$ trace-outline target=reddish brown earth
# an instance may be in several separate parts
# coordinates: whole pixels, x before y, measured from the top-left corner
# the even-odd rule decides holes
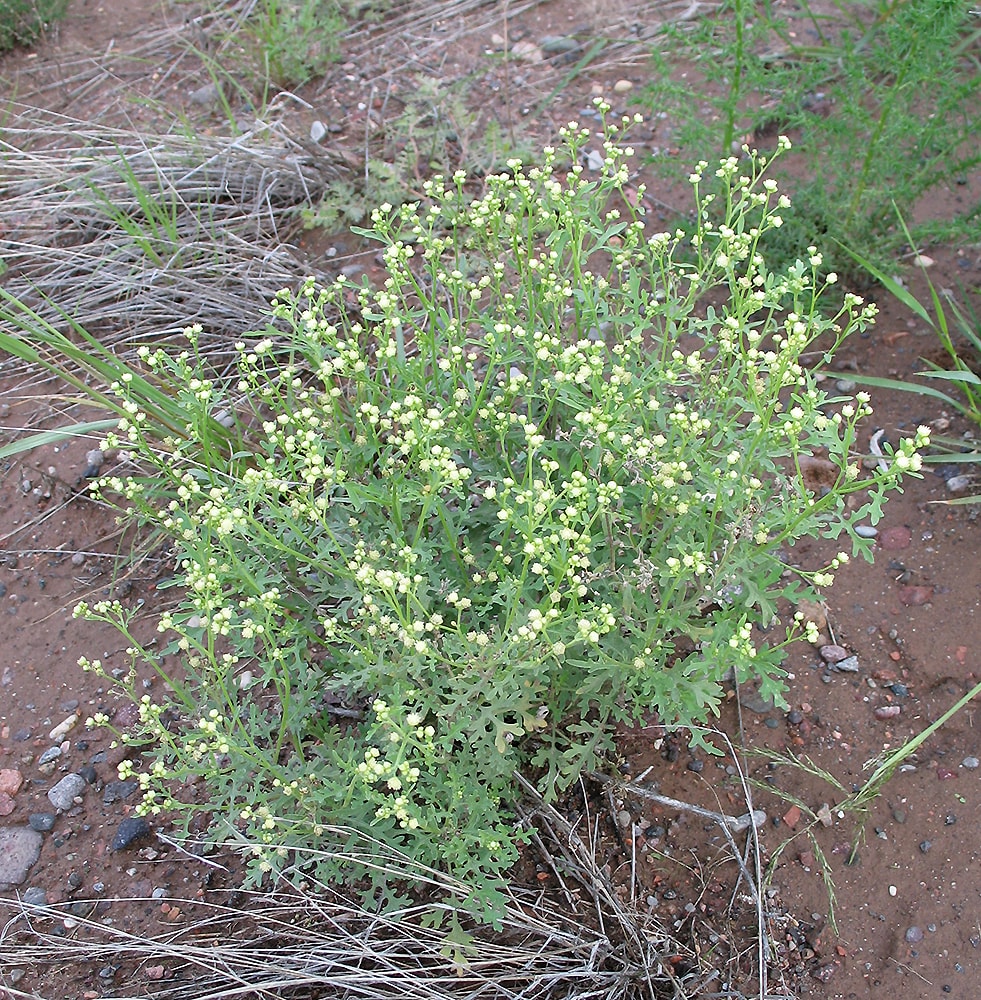
[[[739,751],[711,759],[653,729],[623,736],[623,785],[610,800],[596,788],[607,865],[624,890],[700,952],[702,995],[758,996],[753,990],[755,908],[736,884],[737,867],[717,824],[630,794],[630,782],[734,816],[747,811],[742,775],[796,797],[815,812],[827,803],[830,826],[817,824],[811,844],[801,809],[760,786],[751,795],[768,818],[759,835],[767,929],[777,948],[770,970],[771,996],[855,999],[899,994],[908,1000],[981,997],[981,767],[981,726],[972,703],[915,753],[872,802],[866,820],[836,813],[846,794],[803,768],[766,759],[766,752],[791,753],[830,773],[850,792],[867,778],[866,762],[903,744],[937,718],[980,679],[978,612],[981,583],[978,507],[948,506],[945,480],[929,470],[888,503],[877,540],[875,563],[848,565],[827,596],[828,636],[858,659],[857,673],[830,672],[815,650],[800,644],[791,655],[790,712],[754,705],[750,691],[730,698],[718,727]],[[171,569],[159,552],[131,565],[132,540],[84,493],[88,441],[41,448],[0,465],[0,831],[25,826],[32,814],[55,814],[46,793],[69,772],[86,775],[78,802],[56,816],[25,881],[1,894],[10,901],[40,889],[64,914],[46,927],[71,935],[73,916],[91,915],[137,933],[152,934],[187,918],[177,900],[208,896],[216,871],[154,836],[115,853],[110,844],[135,801],[113,782],[118,756],[101,731],[89,735],[80,723],[54,738],[50,733],[72,715],[131,712],[76,666],[78,655],[99,656],[110,669],[127,665],[117,634],[70,616],[76,601],[112,594],[152,615],[164,606],[154,584]],[[0,76],[18,76],[20,99],[81,115],[70,81],[86,54],[129,46],[184,14],[135,0],[108,9],[77,0],[67,21],[34,57],[17,54],[0,63]],[[872,334],[846,344],[834,365],[843,379],[855,373],[906,378],[934,347],[928,330],[883,295],[881,319]],[[113,970],[111,963],[33,968],[14,965],[0,971],[11,996],[66,998],[145,994],[154,981],[145,970]],[[54,427],[78,418],[78,408],[56,395],[31,388],[0,358],[0,441],[28,428]],[[331,82],[304,92],[344,127],[338,139],[356,148],[378,73],[348,64]],[[978,431],[929,400],[877,391],[866,437],[879,426],[893,439],[921,423],[949,424],[949,436]],[[620,79],[643,83],[645,69],[641,63],[580,73],[532,124],[542,137]],[[165,63],[154,63],[114,90],[105,83],[82,102],[110,115],[134,91],[182,102],[207,77],[167,76]],[[981,247],[930,247],[934,284],[977,288],[981,280]],[[589,20],[567,1],[540,5],[518,16],[511,29],[533,40]],[[523,64],[508,82],[498,61],[482,77],[503,121],[506,82],[545,94],[545,69]],[[457,40],[440,65],[461,76],[501,28],[489,19],[481,33]],[[794,557],[816,567],[837,548],[828,542],[800,546]],[[835,885],[837,932],[831,925],[820,851]],[[661,122],[651,142],[669,142],[671,122]],[[62,752],[47,765],[40,758],[54,746]]]

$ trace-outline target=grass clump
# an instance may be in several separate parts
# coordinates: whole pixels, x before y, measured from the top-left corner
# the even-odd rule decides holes
[[[37,40],[50,23],[63,17],[67,10],[68,0],[0,0],[0,53],[17,47],[30,45]]]
[[[338,827],[365,835],[474,887],[473,907],[489,915],[526,835],[511,810],[514,771],[527,768],[548,801],[611,747],[613,725],[653,715],[676,727],[701,723],[716,710],[728,673],[780,698],[785,644],[808,627],[798,618],[777,635],[777,602],[812,595],[850,555],[871,553],[852,525],[873,518],[903,472],[915,472],[925,431],[903,441],[885,465],[863,478],[853,455],[857,422],[869,412],[867,396],[830,396],[801,364],[804,351],[830,356],[849,333],[870,323],[875,310],[851,294],[831,319],[819,312],[832,276],[820,281],[818,251],[776,273],[766,266],[764,247],[787,207],[761,154],[692,173],[700,226],[689,248],[678,233],[654,233],[624,195],[630,149],[620,139],[628,119],[604,126],[604,166],[593,180],[578,166],[590,132],[572,122],[535,167],[513,160],[474,197],[463,172],[427,182],[424,202],[376,210],[369,235],[381,242],[387,277],[381,286],[312,282],[277,296],[268,328],[238,343],[235,377],[227,387],[210,375],[192,327],[185,352],[142,351],[149,377],[171,387],[186,414],[184,429],[160,442],[123,373],[114,386],[128,412],[108,441],[145,471],[101,483],[126,512],[170,536],[176,552],[178,605],[160,618],[161,648],[137,641],[128,609],[108,601],[78,611],[113,622],[125,634],[134,669],[118,683],[140,704],[142,726],[124,739],[154,745],[143,760],[122,765],[143,784],[142,813],[208,814],[250,844],[253,877],[291,865],[291,850],[336,839]],[[786,555],[796,539],[820,534],[848,539],[841,554],[819,573],[789,569]],[[800,460],[818,451],[839,470],[833,485],[820,497],[805,486]],[[318,878],[370,875],[378,892],[391,893],[379,868],[353,869],[335,852],[318,865]],[[170,689],[163,702],[145,695],[136,673],[149,662]],[[236,443],[204,441],[218,412],[237,422]],[[164,667],[168,653],[182,658],[180,678]],[[722,186],[719,198],[701,191],[709,175]],[[195,776],[200,798],[180,787]]]

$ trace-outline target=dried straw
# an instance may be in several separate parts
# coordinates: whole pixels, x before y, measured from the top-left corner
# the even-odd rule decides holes
[[[25,108],[0,134],[0,256],[9,268],[3,280],[7,291],[62,328],[67,317],[114,346],[170,336],[197,322],[220,344],[262,324],[270,296],[283,287],[295,285],[309,269],[287,244],[298,230],[300,208],[316,205],[332,180],[351,172],[346,159],[294,135],[285,126],[260,124],[237,137],[213,137],[181,132],[149,136]]]
[[[579,887],[591,905],[599,905],[605,917],[592,927],[575,914],[576,907],[550,903],[539,893],[515,890],[497,929],[473,921],[459,902],[467,887],[391,853],[378,843],[364,843],[364,862],[430,891],[434,902],[384,914],[372,912],[328,886],[285,887],[275,893],[235,893],[233,902],[169,901],[183,912],[180,922],[163,932],[144,936],[92,918],[69,917],[65,907],[37,907],[0,900],[12,914],[0,934],[0,965],[28,967],[40,973],[65,962],[145,968],[163,964],[166,980],[151,983],[139,970],[127,981],[146,982],[142,992],[113,992],[117,998],[153,996],[163,1000],[244,1000],[259,997],[323,997],[374,1000],[542,1000],[549,998],[621,1000],[680,1000],[687,995],[667,958],[689,954],[650,918],[640,918],[621,903],[578,838],[561,848],[576,870],[594,875]],[[67,916],[70,938],[54,931],[64,928]],[[431,918],[441,911],[439,926]]]

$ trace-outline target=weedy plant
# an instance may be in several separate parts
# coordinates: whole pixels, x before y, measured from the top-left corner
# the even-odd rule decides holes
[[[31,45],[52,22],[63,17],[67,9],[67,0],[0,0],[0,53],[21,45]]]
[[[242,26],[252,45],[254,58],[265,79],[277,86],[289,88],[298,86],[326,72],[340,55],[340,41],[352,20],[371,20],[379,18],[388,5],[384,0],[260,0],[246,8]]]
[[[423,180],[437,173],[448,175],[459,169],[478,176],[502,167],[509,156],[522,154],[523,150],[494,120],[469,107],[468,96],[474,81],[466,80],[453,84],[420,74],[414,78],[412,94],[406,98],[400,112],[387,118],[383,105],[381,126],[365,145],[363,170],[361,178],[336,182],[324,191],[320,203],[302,213],[305,227],[337,232],[365,222],[374,208],[381,203],[398,204],[421,195]]]
[[[659,70],[645,96],[647,106],[678,118],[677,145],[705,156],[725,154],[747,134],[766,135],[778,130],[793,134],[801,156],[793,186],[794,208],[786,213],[785,225],[771,249],[772,261],[793,260],[811,242],[828,248],[827,265],[851,277],[864,276],[847,255],[836,253],[832,239],[863,250],[877,265],[884,266],[904,242],[896,226],[892,203],[911,206],[928,193],[959,183],[981,162],[976,136],[981,125],[981,75],[977,59],[981,28],[970,5],[954,0],[868,0],[818,9],[805,1],[784,15],[772,5],[730,0],[693,30],[675,30],[655,58]],[[930,236],[953,240],[975,231],[981,205],[973,203],[943,219],[931,218],[914,229],[917,243]],[[680,78],[672,62],[679,57],[693,60],[694,72]]]
[[[981,363],[981,320],[968,304],[959,304],[954,297],[937,290],[923,268],[930,299],[930,309],[893,276],[887,274],[859,254],[850,254],[890,293],[933,331],[947,359],[946,366],[927,361],[927,370],[916,372],[919,382],[870,376],[859,377],[861,384],[873,387],[894,389],[940,400],[943,404],[981,429],[981,377],[977,374]],[[924,457],[924,461],[938,463],[961,463],[967,468],[981,464],[981,452],[969,441],[935,437],[933,442],[940,450]],[[945,501],[950,504],[968,504],[981,502],[981,494],[972,494]],[[910,241],[911,236],[904,220],[900,217],[900,225]],[[943,383],[948,392],[936,387]]]
[[[473,197],[464,172],[427,181],[423,202],[377,209],[368,235],[382,243],[387,276],[379,289],[342,280],[280,293],[268,329],[237,344],[237,375],[229,387],[212,377],[192,327],[185,352],[142,351],[147,377],[172,387],[187,415],[185,432],[160,442],[125,373],[113,385],[128,413],[106,442],[145,471],[101,482],[126,514],[167,533],[176,547],[178,606],[160,618],[161,648],[137,641],[130,611],[113,601],[80,606],[77,613],[111,621],[126,636],[133,669],[118,684],[140,704],[141,726],[120,738],[153,748],[120,770],[143,785],[142,813],[209,814],[252,844],[252,877],[290,865],[291,849],[330,840],[338,827],[360,831],[474,886],[473,907],[490,915],[525,834],[509,809],[516,769],[530,769],[547,801],[610,748],[613,724],[652,716],[676,727],[699,723],[716,711],[725,677],[760,681],[762,695],[781,697],[785,645],[808,627],[799,617],[777,635],[777,604],[812,595],[850,555],[871,553],[852,526],[879,513],[886,494],[919,465],[922,428],[865,479],[855,458],[856,425],[869,411],[867,395],[829,395],[802,364],[804,351],[830,357],[844,338],[872,321],[875,310],[850,293],[829,319],[820,314],[833,274],[820,281],[818,251],[780,271],[768,270],[763,249],[789,204],[768,174],[772,159],[752,151],[691,174],[700,223],[688,249],[681,234],[652,232],[625,192],[631,149],[621,141],[627,119],[604,125],[602,169],[594,176],[580,166],[591,132],[572,122],[535,167],[513,160]],[[798,538],[820,534],[843,539],[843,552],[819,572],[791,569],[787,552]],[[831,489],[817,496],[804,483],[800,461],[817,451],[839,470]],[[200,441],[220,411],[235,414],[244,444]],[[366,876],[388,894],[382,874],[344,864],[335,851],[318,877]],[[169,696],[152,701],[136,678],[145,663],[161,673]],[[180,787],[191,777],[204,778],[200,799]],[[181,656],[181,674],[164,669],[167,653]],[[721,186],[720,196],[702,192],[708,176]]]

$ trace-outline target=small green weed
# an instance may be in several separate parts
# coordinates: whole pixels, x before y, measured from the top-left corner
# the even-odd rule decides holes
[[[468,106],[467,96],[473,85],[469,80],[449,84],[437,79],[421,75],[415,78],[413,88],[400,113],[385,121],[367,150],[363,176],[356,182],[342,181],[332,185],[316,208],[302,213],[307,228],[319,227],[334,232],[363,223],[377,204],[387,203],[395,205],[422,194],[422,181],[436,173],[448,175],[459,169],[478,176],[503,166],[508,156],[520,154],[495,120],[487,118]]]
[[[18,46],[32,45],[51,22],[63,18],[67,10],[68,0],[0,0],[0,53]]]
[[[809,244],[828,245],[831,239],[862,249],[873,262],[883,267],[904,240],[894,225],[893,202],[912,207],[927,193],[957,182],[981,163],[976,137],[981,126],[981,73],[977,62],[980,27],[969,6],[957,0],[875,0],[837,5],[831,13],[817,13],[806,2],[790,14],[780,14],[773,5],[731,0],[694,32],[675,34],[668,48],[655,56],[657,83],[647,91],[645,102],[652,110],[674,112],[681,123],[675,144],[705,156],[725,154],[747,134],[763,137],[777,130],[795,135],[802,177],[794,183],[794,207],[771,250],[773,261],[792,260]],[[973,203],[944,223],[945,237],[955,239],[976,230],[981,206]],[[674,68],[678,55],[692,60],[694,83],[679,84]],[[828,254],[827,265],[851,276],[859,273],[847,256]],[[931,220],[924,228],[935,231],[938,222]]]
[[[140,364],[152,383],[169,386],[186,419],[163,443],[135,372],[121,372],[112,384],[126,415],[105,443],[142,467],[141,475],[106,479],[100,489],[128,514],[170,537],[177,557],[175,609],[159,618],[160,647],[139,642],[130,626],[134,612],[110,601],[77,612],[112,622],[125,637],[133,669],[116,682],[98,660],[81,659],[140,704],[141,726],[119,738],[154,749],[121,769],[142,783],[142,813],[174,811],[188,823],[200,812],[250,844],[253,878],[291,865],[291,850],[336,841],[338,827],[382,841],[417,863],[443,868],[474,889],[473,908],[490,916],[501,901],[498,890],[526,835],[509,810],[516,769],[531,768],[547,801],[610,748],[614,724],[657,715],[670,726],[696,725],[718,710],[725,676],[760,680],[763,695],[781,698],[785,645],[808,629],[802,618],[775,635],[776,604],[813,595],[852,554],[872,555],[853,525],[872,518],[904,473],[916,473],[922,428],[865,478],[853,456],[858,423],[869,412],[867,396],[829,396],[800,360],[819,343],[829,357],[848,334],[869,324],[876,310],[851,294],[829,319],[820,310],[834,276],[819,281],[819,251],[777,272],[765,265],[766,240],[788,207],[761,156],[698,165],[692,176],[700,223],[689,248],[682,233],[653,232],[624,195],[631,149],[620,139],[626,120],[604,126],[604,167],[593,177],[579,165],[590,131],[572,122],[535,167],[514,159],[473,197],[464,171],[425,182],[423,202],[376,210],[368,236],[381,242],[388,276],[379,289],[346,281],[281,293],[268,328],[236,344],[236,374],[228,385],[211,376],[192,327],[185,352],[143,349]],[[843,538],[845,549],[822,571],[790,570],[785,554],[797,539],[818,534]],[[368,877],[373,891],[392,897],[384,870],[344,855],[342,839],[318,877]],[[832,488],[819,497],[805,486],[799,463],[819,449],[839,470]],[[158,672],[169,695],[157,702],[144,694],[139,672],[147,666]],[[240,437],[209,436],[222,412],[234,414]],[[174,677],[163,657],[177,654],[184,669]],[[723,194],[703,193],[709,175]],[[182,794],[193,776],[200,796]]]
[[[243,25],[247,37],[251,39],[255,61],[263,77],[277,87],[293,88],[325,73],[338,58],[343,34],[353,20],[377,20],[389,5],[385,0],[258,0]]]
[[[781,753],[775,751],[758,749],[750,752],[774,764],[801,771],[826,784],[837,801],[835,805],[817,811],[796,795],[773,784],[752,780],[756,787],[798,807],[806,823],[773,852],[768,867],[769,875],[775,871],[780,858],[793,841],[802,836],[808,839],[828,893],[830,922],[836,931],[835,889],[833,872],[818,838],[819,829],[850,816],[858,822],[845,864],[853,863],[864,835],[870,809],[900,766],[959,712],[981,695],[981,682],[960,698],[936,720],[898,748],[865,763],[865,769],[872,774],[851,792],[832,774],[807,757],[800,757],[789,751]]]

